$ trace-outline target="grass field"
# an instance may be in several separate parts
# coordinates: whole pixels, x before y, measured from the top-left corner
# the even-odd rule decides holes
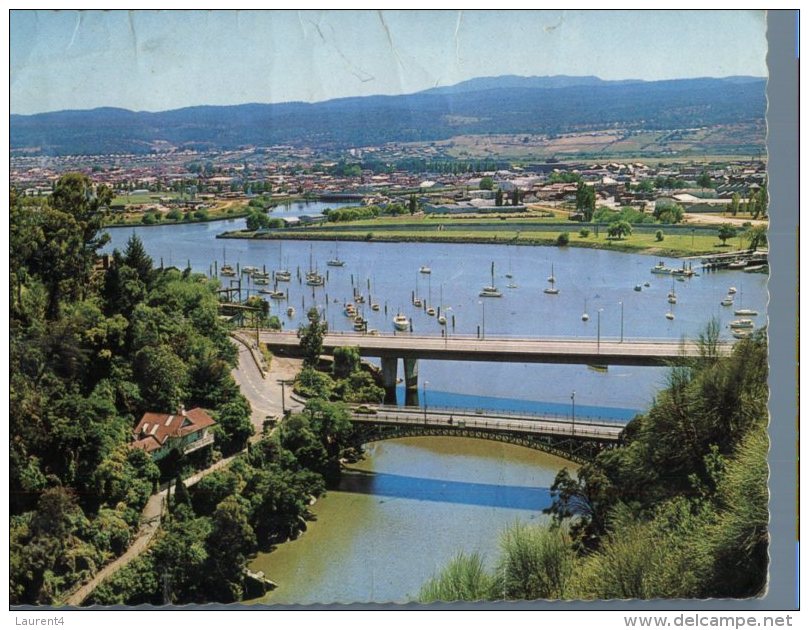
[[[510,218],[502,223],[495,218],[458,219],[442,220],[405,216],[273,231],[257,237],[264,238],[383,241],[498,243],[522,245],[557,245],[557,237],[564,232],[568,234],[569,246],[594,248],[680,257],[717,253],[746,246],[746,241],[737,237],[729,240],[725,246],[718,240],[715,229],[705,228],[693,230],[645,224],[641,232],[638,225],[632,234],[622,239],[607,239],[607,228],[577,223],[559,224],[559,219]],[[251,232],[232,232],[225,235],[232,238],[252,238]],[[663,234],[663,240],[657,242],[655,232],[658,228]],[[590,231],[586,237],[579,234],[582,227]]]

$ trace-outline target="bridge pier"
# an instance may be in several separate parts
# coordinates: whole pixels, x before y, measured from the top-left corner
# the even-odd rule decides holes
[[[385,393],[384,403],[388,404],[396,404],[396,394],[397,372],[398,359],[394,357],[381,357],[381,363],[383,386]]]
[[[417,391],[418,387],[418,359],[408,358],[404,358],[405,383],[406,389],[409,390]]]

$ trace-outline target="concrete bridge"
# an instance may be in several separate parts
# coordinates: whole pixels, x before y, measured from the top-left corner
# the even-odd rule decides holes
[[[624,425],[592,418],[582,417],[530,414],[503,413],[483,410],[478,412],[453,409],[404,408],[392,406],[382,406],[371,409],[371,413],[360,413],[356,411],[352,414],[358,444],[382,440],[416,436],[451,436],[493,440],[514,444],[547,452],[575,461],[582,462],[590,460],[603,449],[612,447],[620,441]]]
[[[418,386],[418,359],[436,360],[566,364],[658,366],[684,362],[701,356],[699,344],[691,341],[590,339],[574,338],[504,338],[464,336],[431,337],[402,333],[387,335],[370,335],[359,333],[327,333],[323,339],[324,353],[331,354],[336,346],[357,346],[362,357],[377,357],[381,359],[383,383],[386,390],[395,390],[399,358],[403,359],[406,389],[415,390]],[[299,340],[296,332],[275,332],[263,331],[259,337],[275,352],[293,354],[299,353]],[[732,342],[720,342],[717,349],[720,355],[730,354]]]

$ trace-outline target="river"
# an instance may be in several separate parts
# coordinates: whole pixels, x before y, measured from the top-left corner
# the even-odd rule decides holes
[[[557,471],[564,466],[576,468],[562,459],[518,446],[464,438],[408,438],[376,443],[368,446],[368,457],[347,470],[338,488],[316,502],[313,510],[318,518],[301,537],[255,559],[249,568],[262,571],[280,585],[277,589],[250,603],[303,603],[404,602],[417,597],[420,586],[460,551],[481,553],[490,567],[496,562],[500,533],[517,521],[533,523],[547,519],[540,511],[550,503],[548,490]]]
[[[290,299],[270,305],[290,330],[305,320],[306,309],[316,306],[332,330],[351,330],[351,320],[343,315],[343,305],[357,290],[366,296],[365,317],[382,334],[392,334],[391,318],[400,310],[412,320],[415,334],[442,334],[436,319],[411,304],[414,293],[448,317],[448,335],[515,336],[575,336],[593,339],[694,338],[714,315],[720,322],[723,337],[729,339],[733,308],[719,305],[731,286],[736,287],[735,306],[759,310],[756,325],[766,323],[767,276],[733,271],[708,272],[683,282],[649,272],[657,257],[590,249],[469,244],[215,240],[217,233],[244,227],[244,219],[200,224],[112,229],[109,248],[123,249],[131,233],[138,233],[155,262],[212,274],[215,262],[277,269],[281,264],[293,271],[293,282],[280,284]],[[458,551],[480,551],[493,562],[500,532],[516,519],[538,520],[549,499],[547,489],[565,461],[521,447],[459,438],[413,438],[372,444],[366,459],[348,471],[339,488],[320,500],[313,509],[318,519],[299,540],[285,544],[270,554],[261,554],[251,565],[281,584],[264,602],[404,601],[416,594],[422,583]],[[666,368],[610,366],[605,373],[584,366],[420,361],[418,397],[429,406],[570,413],[574,394],[576,417],[597,416],[623,423],[650,404],[656,392],[665,385]],[[297,280],[311,265],[329,277],[324,288],[312,288]],[[284,213],[316,214],[329,204],[293,204]],[[479,298],[481,287],[492,284],[491,267],[502,298]],[[243,277],[242,297],[259,289]],[[552,273],[559,295],[545,294]],[[325,266],[336,255],[346,263],[341,267]],[[677,293],[677,304],[668,304],[667,293]],[[668,266],[680,266],[681,260],[665,259]],[[367,307],[371,301],[381,304],[378,312]],[[285,315],[289,305],[296,309],[293,318]],[[430,266],[431,274],[419,273],[420,266]],[[590,320],[581,319],[586,308]]]

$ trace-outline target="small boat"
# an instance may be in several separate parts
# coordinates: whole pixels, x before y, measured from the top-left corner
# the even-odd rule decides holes
[[[325,278],[321,275],[317,273],[310,273],[312,274],[307,274],[306,283],[309,286],[325,286]]]
[[[751,309],[742,308],[734,310],[734,315],[739,316],[745,316],[749,317],[758,315],[758,311]]]
[[[275,280],[281,282],[289,282],[291,279],[291,273],[287,270],[280,270],[275,272],[274,277]]]
[[[447,321],[446,317],[444,315],[440,315],[437,319],[438,323],[442,326],[446,325]]]
[[[417,308],[421,308],[423,304],[422,300],[421,299],[416,297],[416,298],[413,299],[413,305],[417,307]]]
[[[674,314],[670,311],[666,313],[665,316],[668,320],[674,320],[675,318]]]
[[[363,304],[365,303],[365,299],[363,295],[362,294],[358,294],[356,295],[355,296],[354,301],[359,304]]]
[[[365,330],[367,325],[367,321],[363,318],[359,318],[359,320],[355,320],[353,324],[353,329],[358,332],[361,332]]]
[[[585,322],[589,320],[591,318],[590,317],[587,311],[587,301],[585,298],[584,308],[583,315],[582,313],[581,320]]]
[[[295,315],[295,311],[294,307],[290,306],[291,307],[288,307],[286,312],[287,314],[290,318],[294,316]]]
[[[258,267],[252,266],[245,266],[241,268],[241,273],[249,275],[259,271]]]
[[[749,319],[738,319],[738,320],[731,321],[729,325],[731,329],[750,329],[754,328],[754,322]]]
[[[588,364],[587,367],[592,370],[598,372],[604,373],[608,371],[608,365],[604,364]]]
[[[480,297],[502,297],[502,293],[497,288],[494,283],[494,263],[492,260],[491,267],[491,285],[483,287],[479,294]]]
[[[556,281],[553,268],[553,263],[552,265],[551,275],[546,279],[550,284],[550,286],[544,289],[543,292],[550,295],[559,295],[559,289],[555,287],[555,281]]]
[[[641,290],[642,292],[642,285],[640,284],[636,284],[634,287],[634,291],[640,292]]]
[[[650,282],[646,281],[643,286],[647,288],[650,287]]]
[[[728,269],[744,269],[747,265],[747,261],[745,260],[735,260],[728,264]]]
[[[428,307],[426,311],[427,315],[431,316],[435,316],[436,313],[436,309],[432,307]]]
[[[380,305],[377,303],[372,303],[371,305],[371,309],[374,311],[379,311],[380,309]]]
[[[740,329],[738,330],[732,330],[732,336],[737,339],[745,339],[751,337],[753,333],[753,330],[744,330]]]
[[[259,279],[269,280],[270,278],[270,273],[268,272],[263,272],[256,269],[256,270],[251,273],[253,280],[261,280]]]
[[[730,294],[720,301],[721,306],[731,306],[733,303],[733,298]]]
[[[220,275],[224,276],[228,276],[231,277],[236,275],[236,274],[235,270],[229,265],[225,264],[220,268]]]
[[[398,313],[393,319],[393,324],[395,329],[401,331],[408,331],[410,323],[408,318],[404,315]]]
[[[254,284],[259,285],[268,285],[269,283],[269,278],[257,277],[254,276],[253,279]]]
[[[431,268],[428,266],[421,266],[419,270],[420,273],[425,274],[431,274]]]
[[[335,242],[335,257],[327,261],[327,266],[336,267],[340,267],[344,266],[345,262],[339,258],[339,251],[337,242]]]
[[[507,284],[507,288],[511,289],[515,289],[519,287],[512,281]]]
[[[269,292],[269,296],[271,299],[278,300],[282,300],[286,299],[286,293],[283,291],[278,290],[274,290]]]
[[[349,317],[353,317],[356,316],[356,309],[353,303],[346,303],[344,307],[344,311],[345,315]]]
[[[728,290],[728,295],[732,295],[736,293],[737,291],[736,287],[731,286]]]
[[[370,335],[375,336],[379,335],[379,330],[377,329],[368,329],[366,332],[366,334]]]

